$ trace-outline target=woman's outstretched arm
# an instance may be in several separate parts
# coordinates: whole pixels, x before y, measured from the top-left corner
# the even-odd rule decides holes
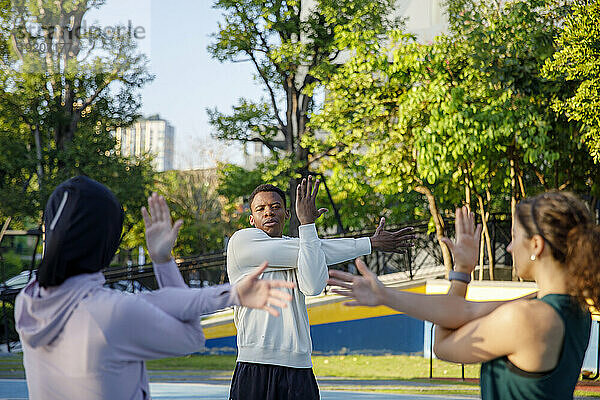
[[[449,292],[444,295],[425,295],[399,291],[384,286],[362,261],[357,259],[355,264],[362,275],[354,275],[340,271],[331,270],[328,283],[333,286],[338,286],[331,291],[346,296],[351,297],[355,300],[346,304],[350,306],[373,306],[384,305],[416,318],[430,321],[444,328],[455,329],[460,327],[467,323],[483,316],[487,315],[507,301],[481,302],[473,302],[465,300],[465,296],[467,284],[460,281],[452,281]],[[455,226],[456,230],[456,238],[454,242],[447,238],[442,239],[453,253],[455,264],[455,270],[470,275],[477,264],[481,225],[475,226],[473,214],[464,207],[456,210]]]

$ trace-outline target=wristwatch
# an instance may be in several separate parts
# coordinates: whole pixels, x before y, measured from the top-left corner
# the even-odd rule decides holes
[[[461,281],[468,284],[471,280],[471,275],[463,272],[455,271],[450,271],[448,277],[449,281],[456,280]]]

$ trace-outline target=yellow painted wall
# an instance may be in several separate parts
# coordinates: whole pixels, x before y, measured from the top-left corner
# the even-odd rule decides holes
[[[315,325],[393,315],[401,313],[384,306],[374,307],[352,307],[343,305],[347,300],[343,297],[335,295],[329,295],[309,301],[308,312],[310,324]],[[467,299],[473,301],[486,301],[509,300],[524,296],[537,290],[535,283],[527,282],[495,282],[485,281],[479,282],[475,281],[470,284],[467,293]],[[207,339],[233,336],[237,334],[233,321],[233,310],[228,320],[226,314],[220,316],[221,321],[214,323],[210,318],[204,321],[204,332]],[[436,294],[445,294],[449,287],[449,281],[437,279],[427,281],[427,284],[403,290],[417,293]],[[595,315],[594,320],[600,320],[600,315]]]

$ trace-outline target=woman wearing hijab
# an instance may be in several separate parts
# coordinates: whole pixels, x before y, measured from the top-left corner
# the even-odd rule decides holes
[[[449,277],[451,284],[448,295],[423,295],[401,292],[386,287],[357,259],[357,266],[363,276],[355,276],[339,271],[330,271],[330,284],[341,287],[334,292],[354,298],[352,305],[385,305],[417,318],[432,321],[437,325],[434,350],[439,358],[453,362],[470,363],[481,362],[481,395],[483,399],[520,400],[571,399],[579,376],[590,334],[591,320],[588,308],[591,304],[598,310],[600,302],[600,228],[584,202],[572,193],[553,191],[523,200],[517,205],[512,228],[512,241],[507,250],[512,254],[517,273],[521,278],[536,281],[538,289],[537,298],[502,302],[467,302],[464,298],[472,271],[477,263],[481,225],[474,227],[474,215],[463,208],[456,212],[456,242],[445,239],[454,255],[455,266]]]
[[[233,305],[242,305],[278,314],[272,306],[285,307],[292,296],[274,288],[293,288],[288,282],[264,281],[257,279],[266,263],[235,286],[223,285],[195,290],[187,287],[170,255],[182,221],[172,224],[165,200],[154,193],[149,199],[149,211],[142,209],[145,224],[148,249],[160,289],[149,293],[129,294],[105,288],[102,270],[108,267],[120,243],[123,219],[123,211],[116,197],[103,185],[87,177],[79,176],[64,182],[55,189],[47,203],[44,220],[46,233],[44,255],[36,277],[18,295],[15,307],[16,326],[22,342],[25,368],[30,398],[63,400],[76,399],[150,399],[145,360],[186,355],[202,348],[204,340],[199,317]]]

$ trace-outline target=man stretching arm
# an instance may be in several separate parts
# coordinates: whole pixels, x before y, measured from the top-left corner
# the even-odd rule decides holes
[[[412,235],[408,229],[393,233],[383,230],[383,219],[373,238],[319,240],[314,221],[327,210],[316,209],[315,202],[320,182],[313,183],[313,178],[304,179],[297,189],[296,210],[300,223],[299,238],[283,237],[283,227],[289,216],[284,192],[272,185],[259,185],[250,196],[250,224],[255,227],[237,231],[230,239],[227,251],[227,268],[230,282],[233,284],[251,272],[264,260],[270,264],[261,279],[279,279],[296,283],[299,290],[289,290],[293,298],[279,320],[255,312],[245,307],[235,307],[234,320],[237,328],[238,362],[234,373],[230,395],[230,400],[251,399],[300,399],[304,400],[319,399],[319,392],[312,368],[311,357],[312,347],[305,295],[317,295],[324,289],[327,279],[327,265],[343,262],[371,252],[372,248],[387,251],[395,251],[411,245]]]

